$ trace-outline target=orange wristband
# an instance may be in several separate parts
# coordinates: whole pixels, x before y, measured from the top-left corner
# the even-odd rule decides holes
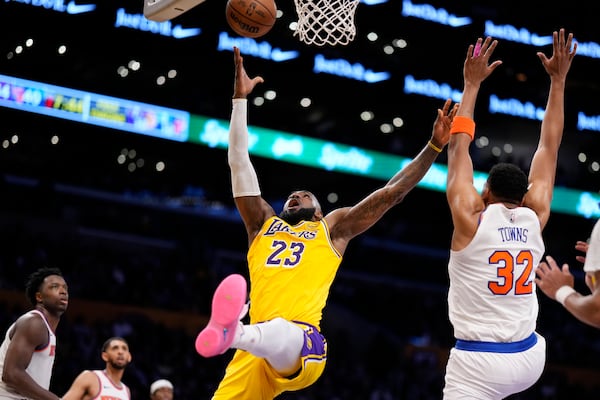
[[[450,134],[466,133],[466,134],[470,135],[472,141],[474,137],[475,127],[475,123],[473,119],[467,117],[461,116],[455,116],[451,125]]]

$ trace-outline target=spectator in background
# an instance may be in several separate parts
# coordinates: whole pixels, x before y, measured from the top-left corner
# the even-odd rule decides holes
[[[150,387],[150,400],[173,400],[174,396],[174,386],[169,380],[165,379],[159,379],[152,383]]]
[[[55,357],[57,339],[55,333],[61,317],[68,307],[68,286],[59,269],[55,268],[40,268],[29,276],[26,286],[26,295],[34,309],[20,316],[7,330],[0,349],[0,399],[15,399],[58,400],[58,396],[49,391]]]
[[[104,342],[102,349],[101,356],[106,365],[105,370],[86,370],[80,373],[74,381],[67,393],[63,396],[62,400],[83,400],[100,399],[123,400],[131,400],[130,388],[121,381],[126,367],[128,366],[132,359],[128,344],[126,340],[120,337],[111,337]]]
[[[579,320],[593,327],[600,328],[600,287],[598,283],[600,279],[600,218],[594,225],[588,246],[582,241],[576,242],[576,249],[585,252],[585,256],[577,256],[578,261],[584,261],[585,282],[591,293],[587,295],[580,294],[574,288],[574,278],[569,269],[569,265],[565,263],[561,269],[555,260],[548,254],[546,261],[542,261],[536,271],[536,284],[544,294],[560,303],[574,316]]]

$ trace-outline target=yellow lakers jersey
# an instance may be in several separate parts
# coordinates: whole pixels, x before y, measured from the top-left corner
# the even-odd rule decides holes
[[[331,243],[329,229],[324,219],[316,222],[305,221],[293,226],[275,215],[266,221],[251,245],[247,255],[250,281],[250,315],[251,323],[257,323],[279,317],[308,323],[320,329],[322,311],[326,304],[330,288],[342,259]]]

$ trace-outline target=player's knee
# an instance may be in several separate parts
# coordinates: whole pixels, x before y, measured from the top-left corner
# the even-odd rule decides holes
[[[302,329],[295,324],[283,318],[277,317],[268,323],[272,325],[272,329],[277,333],[277,339],[271,342],[276,346],[273,350],[279,352],[289,352],[291,348],[301,348],[304,341],[304,333]]]

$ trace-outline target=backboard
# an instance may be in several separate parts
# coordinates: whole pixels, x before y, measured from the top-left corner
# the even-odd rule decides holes
[[[143,14],[148,19],[154,21],[161,22],[172,19],[184,13],[199,4],[206,0],[144,0]]]

